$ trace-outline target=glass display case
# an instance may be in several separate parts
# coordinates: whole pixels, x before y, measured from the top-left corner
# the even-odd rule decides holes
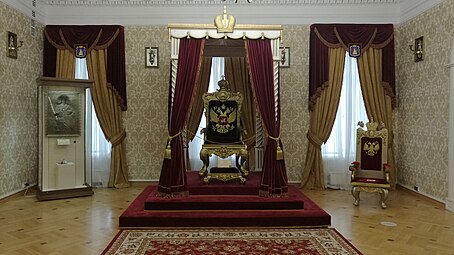
[[[45,77],[38,79],[39,141],[39,167],[37,200],[47,200],[92,195],[91,149],[91,118],[87,118],[87,112],[91,113],[91,103],[90,90],[93,82],[86,80],[72,80]]]

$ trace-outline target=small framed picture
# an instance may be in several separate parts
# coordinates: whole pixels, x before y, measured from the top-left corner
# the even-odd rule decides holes
[[[7,57],[17,59],[17,51],[18,47],[17,36],[16,34],[8,31],[7,46]]]
[[[285,68],[291,67],[290,66],[290,48],[288,47],[283,47],[285,48],[280,48],[281,54],[280,67]]]
[[[145,50],[145,67],[150,68],[158,68],[159,66],[159,56],[158,47],[146,47]]]
[[[422,36],[420,37],[415,39],[414,52],[414,62],[418,62],[424,60],[423,49],[424,45],[423,44],[423,38]]]

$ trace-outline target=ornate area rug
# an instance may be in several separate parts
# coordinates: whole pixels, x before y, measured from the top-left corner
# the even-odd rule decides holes
[[[329,228],[311,229],[261,229],[179,229],[121,230],[105,250],[102,254],[116,254],[121,255],[125,254],[156,255],[181,255],[194,254],[213,255],[217,254],[228,255],[256,255],[271,254],[275,255],[280,254],[292,255],[303,254],[307,255],[326,254],[334,254],[338,255],[345,254],[362,254],[334,229]]]

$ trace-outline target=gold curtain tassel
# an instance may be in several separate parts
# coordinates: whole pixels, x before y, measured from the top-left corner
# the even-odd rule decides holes
[[[167,159],[171,159],[171,151],[170,140],[169,140],[165,149],[165,153],[164,158]]]
[[[268,135],[268,137],[275,141],[277,146],[276,151],[276,160],[283,160],[283,152],[280,146],[280,139],[279,135],[278,137],[273,137]]]
[[[183,132],[181,131],[176,134],[172,136],[168,136],[167,146],[166,147],[165,152],[164,159],[171,159],[171,143],[172,139],[173,139],[178,136]]]
[[[279,144],[279,142],[276,150],[276,160],[283,160],[283,152]]]

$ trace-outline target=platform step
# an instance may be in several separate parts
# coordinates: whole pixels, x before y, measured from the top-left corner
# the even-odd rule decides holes
[[[323,210],[296,188],[289,186],[289,193],[295,192],[299,192],[298,196],[302,198],[304,202],[304,209],[300,210],[296,209],[288,210],[229,210],[198,210],[144,210],[144,203],[151,193],[156,192],[156,186],[148,186],[131,204],[123,213],[119,219],[119,228],[144,228],[167,227],[189,227],[193,228],[198,227],[273,227],[277,226],[306,227],[325,227],[331,225],[331,217]]]
[[[144,203],[144,210],[183,210],[187,211],[192,210],[293,210],[291,209],[299,210],[304,209],[304,202],[303,198],[299,197],[295,194],[290,193],[288,197],[280,198],[273,197],[269,198],[265,198],[257,196],[247,195],[194,195],[183,198],[166,198],[158,197],[153,193],[151,193]]]
[[[186,173],[188,185],[189,192],[190,196],[197,195],[259,195],[259,185],[261,177],[261,172],[250,172],[248,177],[246,178],[246,182],[242,184],[237,180],[232,180],[225,182],[218,180],[211,179],[209,184],[203,182],[203,177],[199,176],[198,171],[190,171]]]

